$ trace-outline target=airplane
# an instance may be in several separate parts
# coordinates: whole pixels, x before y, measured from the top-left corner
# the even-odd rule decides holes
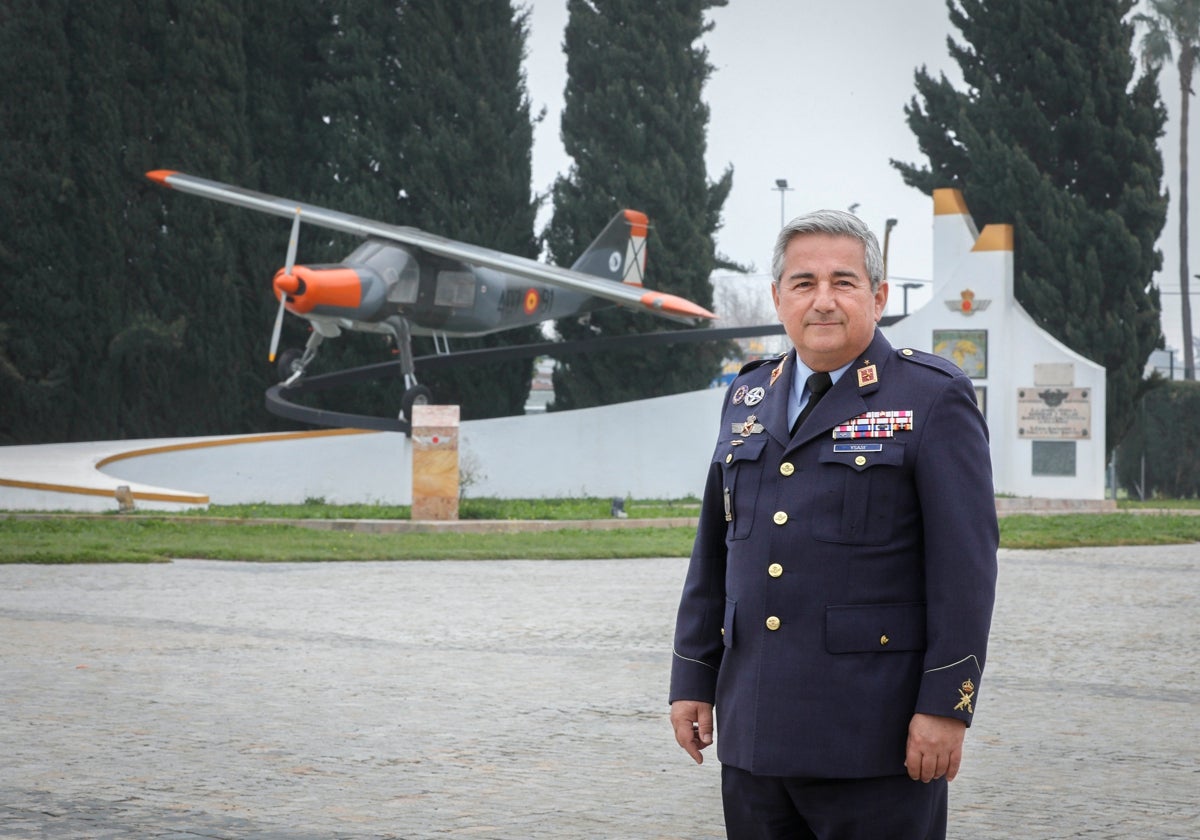
[[[344,330],[383,334],[394,340],[405,385],[400,416],[411,419],[411,406],[429,403],[433,394],[416,380],[411,344],[412,335],[433,336],[437,354],[449,353],[449,338],[483,335],[593,311],[611,304],[690,324],[717,317],[705,308],[676,295],[643,289],[648,218],[636,210],[621,210],[569,269],[445,238],[410,227],[397,226],[170,170],[152,170],[145,177],[170,189],[293,220],[284,266],[273,277],[273,291],[280,304],[274,324],[269,359],[275,363],[285,310],[309,321],[313,329],[303,351],[292,349],[279,356],[278,368],[285,387],[300,380],[324,339],[337,337]],[[366,240],[338,264],[299,265],[295,263],[301,222],[359,236]]]

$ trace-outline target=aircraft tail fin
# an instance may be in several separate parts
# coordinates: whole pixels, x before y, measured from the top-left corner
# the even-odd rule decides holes
[[[646,262],[646,242],[648,230],[648,219],[645,214],[634,210],[624,210],[617,213],[601,233],[571,267],[573,270],[639,287],[643,285]]]

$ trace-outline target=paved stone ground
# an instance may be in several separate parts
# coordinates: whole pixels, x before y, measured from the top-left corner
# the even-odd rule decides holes
[[[665,689],[674,609],[685,559],[616,561],[383,563],[266,565],[192,561],[156,566],[0,566],[0,836],[8,838],[604,838],[722,838],[716,756],[698,768],[675,746],[666,720]],[[1200,838],[1200,707],[1195,638],[1200,612],[1200,545],[1161,548],[1004,552],[991,658],[963,771],[951,788],[951,836],[983,838]]]

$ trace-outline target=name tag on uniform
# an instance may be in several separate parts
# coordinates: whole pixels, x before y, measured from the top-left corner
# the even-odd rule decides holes
[[[835,444],[832,450],[836,453],[869,452],[880,452],[883,448],[883,444],[879,443],[860,443],[856,444]]]

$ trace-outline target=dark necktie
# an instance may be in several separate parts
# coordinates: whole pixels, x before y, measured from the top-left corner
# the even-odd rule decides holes
[[[804,421],[811,413],[816,405],[833,384],[830,374],[826,372],[818,372],[810,375],[806,381],[806,387],[810,394],[809,400],[798,416],[790,431],[794,435]]]

